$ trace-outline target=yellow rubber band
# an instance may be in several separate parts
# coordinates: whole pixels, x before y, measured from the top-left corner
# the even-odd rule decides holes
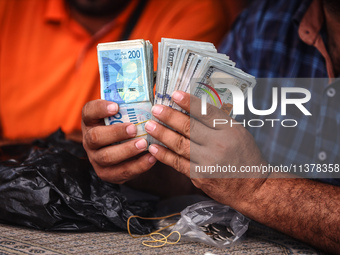
[[[149,119],[144,121],[143,121],[135,124],[135,126],[145,123],[148,121],[149,121]]]
[[[149,241],[147,240],[142,242],[142,244],[148,247],[157,248],[161,247],[167,244],[176,244],[180,241],[181,237],[181,234],[177,231],[173,231],[173,232],[166,236],[160,233],[151,233],[150,236],[153,240]],[[172,242],[168,241],[168,239],[173,233],[177,233],[178,235],[178,239],[174,242]],[[159,235],[164,238],[161,239],[157,239],[153,236],[155,235]],[[148,243],[163,243],[159,245],[151,245]]]
[[[147,133],[143,134],[140,135],[136,136],[135,137],[135,138],[140,137],[147,135]]]
[[[152,218],[142,217],[137,215],[133,215],[128,218],[127,223],[127,228],[129,235],[133,238],[149,237],[154,240],[147,240],[142,242],[143,245],[150,247],[156,248],[164,246],[166,244],[175,244],[179,242],[181,238],[181,234],[177,231],[174,231],[170,233],[170,234],[166,236],[159,232],[165,229],[175,225],[176,223],[169,224],[169,225],[160,229],[155,231],[148,234],[137,236],[132,235],[130,229],[130,220],[133,218],[137,218],[147,220],[159,220],[169,218],[171,217],[180,215],[180,213],[177,213],[173,214],[161,217],[150,217]],[[168,241],[168,239],[173,233],[177,233],[178,237],[177,241],[173,242]],[[163,243],[159,245],[151,245],[148,243]],[[158,235],[162,237],[161,239],[157,239],[153,236]]]

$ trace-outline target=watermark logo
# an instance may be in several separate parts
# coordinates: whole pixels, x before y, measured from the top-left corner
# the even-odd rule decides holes
[[[255,115],[260,116],[266,116],[273,113],[277,110],[280,100],[281,116],[287,116],[287,105],[293,105],[305,115],[309,116],[313,115],[305,108],[304,104],[310,101],[311,97],[310,91],[304,88],[296,87],[281,87],[280,99],[278,93],[279,88],[275,87],[272,87],[272,101],[270,109],[262,109],[260,110],[255,108],[253,102],[253,87],[247,88],[246,95],[247,105],[250,112]],[[237,86],[229,84],[214,84],[214,88],[207,84],[199,83],[205,86],[209,89],[199,88],[207,93],[203,93],[201,99],[201,115],[207,115],[207,99],[208,95],[217,107],[217,99],[222,106],[222,102],[217,90],[224,89],[228,89],[232,97],[233,106],[232,110],[234,116],[239,115],[244,115],[245,110],[244,107],[245,96],[242,90]],[[293,119],[286,119],[282,120],[276,119],[267,119],[263,120],[259,119],[252,119],[247,122],[248,126],[253,127],[262,127],[266,121],[271,123],[272,127],[274,127],[274,122],[279,121],[283,127],[294,127],[299,123]],[[214,128],[217,125],[227,124],[231,120],[223,119],[213,119]],[[300,94],[300,96],[295,98],[287,98],[290,93]],[[242,123],[233,122],[235,124],[242,124],[246,126],[245,119]]]
[[[302,105],[308,102],[311,98],[311,94],[308,90],[303,88],[289,87],[281,88],[281,115],[286,116],[286,109],[288,104],[294,105],[305,115],[313,115]],[[214,88],[221,89],[229,89],[232,95],[233,101],[233,114],[238,115],[244,115],[244,103],[245,99],[244,95],[242,91],[239,87],[233,85],[225,84],[216,84]],[[247,91],[247,102],[249,110],[254,114],[259,116],[263,116],[272,114],[277,108],[278,104],[278,88],[274,87],[272,90],[272,105],[270,109],[264,110],[259,110],[254,108],[253,103],[253,88],[249,88]],[[207,115],[207,95],[208,95],[215,101],[214,97],[208,90],[204,90],[207,94],[203,94],[201,103],[202,115]],[[306,96],[303,98],[287,98],[287,93],[300,93]],[[205,86],[209,86],[214,92],[221,103],[222,104],[221,100],[216,90],[210,86],[204,83]]]

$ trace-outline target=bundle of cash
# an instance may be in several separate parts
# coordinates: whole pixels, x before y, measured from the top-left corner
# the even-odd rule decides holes
[[[139,40],[131,40],[129,41],[115,42],[98,44],[97,48],[100,77],[101,91],[101,98],[109,101],[113,101],[119,104],[119,113],[115,115],[105,119],[105,125],[111,125],[117,123],[131,122],[137,126],[137,137],[141,137],[148,138],[144,128],[145,122],[151,118],[151,110],[153,99],[153,54],[152,45],[149,41]]]
[[[137,137],[145,136],[149,142],[155,142],[144,130],[145,122],[150,119],[154,119],[151,114],[151,108],[153,104],[163,104],[184,112],[171,98],[172,93],[178,89],[192,94],[200,98],[204,95],[208,103],[212,104],[232,115],[233,103],[232,91],[217,85],[227,84],[236,86],[243,92],[246,98],[248,88],[255,86],[256,82],[254,77],[235,67],[235,63],[224,54],[218,53],[214,45],[208,42],[203,42],[163,38],[158,46],[159,50],[157,68],[155,98],[153,98],[153,57],[152,46],[149,41],[137,40],[98,44],[98,54],[101,88],[101,98],[110,101],[114,101],[120,105],[119,113],[104,120],[107,125],[118,123],[129,122],[137,124]]]
[[[214,88],[218,85],[224,85],[224,84],[237,86],[243,92],[246,98],[248,88],[255,86],[256,82],[255,77],[250,75],[235,67],[235,63],[229,59],[229,57],[224,54],[217,53],[215,46],[211,43],[181,40],[162,38],[159,48],[159,52],[157,76],[155,100],[155,104],[163,104],[181,111],[180,107],[175,104],[171,98],[171,94],[178,89],[192,94],[200,98],[206,94],[207,102],[217,107],[222,109],[229,114],[232,114],[233,103],[233,99],[231,91],[225,88]]]

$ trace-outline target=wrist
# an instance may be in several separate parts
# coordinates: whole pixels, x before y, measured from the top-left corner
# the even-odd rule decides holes
[[[261,173],[252,173],[244,178],[239,178],[238,182],[242,183],[237,190],[236,188],[237,196],[235,193],[235,199],[232,199],[230,206],[239,211],[243,213],[248,212],[252,212],[256,208],[257,208],[263,199],[263,195],[267,192],[264,192],[268,178],[270,175],[269,171],[268,173],[259,172]],[[266,166],[269,164],[262,158],[259,163],[255,166]]]

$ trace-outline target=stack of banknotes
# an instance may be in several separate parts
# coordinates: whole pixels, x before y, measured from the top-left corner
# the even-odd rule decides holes
[[[119,113],[104,120],[107,125],[126,122],[134,123],[137,127],[137,137],[145,137],[150,142],[151,138],[147,136],[144,127],[146,122],[152,118],[151,110],[152,104],[159,104],[166,105],[178,110],[183,111],[171,98],[172,93],[178,89],[192,94],[200,98],[204,95],[208,103],[212,104],[232,115],[233,99],[231,91],[225,88],[215,88],[216,85],[227,84],[236,86],[243,92],[246,98],[248,89],[255,86],[256,82],[254,77],[235,67],[235,63],[224,54],[218,53],[214,45],[208,42],[203,42],[163,38],[158,46],[159,50],[157,68],[155,97],[153,97],[153,57],[152,46],[149,41],[137,40],[99,44],[97,45],[101,87],[101,98],[118,103],[120,107]]]
[[[131,40],[118,42],[98,44],[97,48],[100,77],[101,93],[101,98],[106,100],[115,102],[119,104],[119,113],[115,115],[105,119],[105,124],[108,125],[119,123],[131,122],[137,126],[137,137],[147,137],[144,127],[146,122],[151,118],[151,110],[153,102],[153,86],[154,82],[153,51],[152,45],[149,41],[139,40]]]

